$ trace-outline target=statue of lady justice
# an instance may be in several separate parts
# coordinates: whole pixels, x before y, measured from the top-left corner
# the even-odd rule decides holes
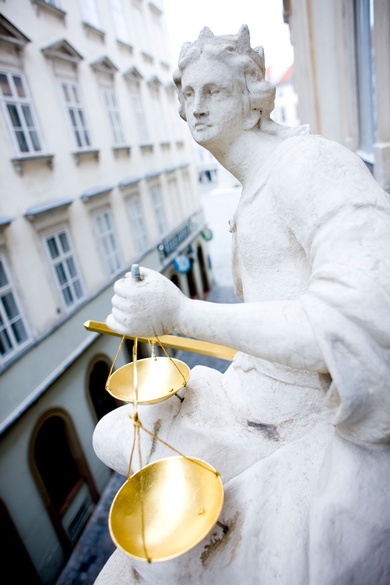
[[[388,585],[390,581],[390,211],[389,199],[357,156],[338,144],[312,134],[307,126],[291,129],[271,121],[275,89],[265,80],[263,48],[251,49],[248,27],[243,26],[237,35],[215,36],[205,27],[196,42],[184,44],[174,77],[180,101],[180,115],[186,120],[195,141],[209,150],[242,184],[242,195],[229,227],[232,234],[232,265],[236,295],[246,302],[227,305],[189,299],[160,273],[141,267],[139,282],[129,274],[117,281],[107,326],[123,335],[146,337],[175,333],[237,348],[235,359],[224,374],[202,366],[194,367],[182,401],[174,400],[139,408],[142,424],[188,455],[203,459],[220,472],[226,495],[220,520],[230,528],[225,535],[212,534],[186,554],[170,561],[150,564],[134,561],[117,549],[95,582],[99,584],[235,585],[240,582],[259,585]],[[132,438],[129,430],[131,406],[123,406],[103,417],[94,434],[94,450],[107,465],[126,476]],[[143,455],[150,461],[170,455],[146,436],[142,444]]]

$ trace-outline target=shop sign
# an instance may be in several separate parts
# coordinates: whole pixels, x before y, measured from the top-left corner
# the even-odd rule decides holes
[[[191,268],[191,263],[188,257],[184,255],[179,255],[174,259],[173,264],[176,271],[181,274],[186,274]]]
[[[201,236],[202,236],[204,240],[209,241],[213,239],[213,234],[212,230],[208,228],[204,228],[201,232]]]

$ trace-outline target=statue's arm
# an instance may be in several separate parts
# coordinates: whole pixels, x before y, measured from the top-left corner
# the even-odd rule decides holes
[[[232,347],[240,351],[294,368],[309,370],[325,373],[328,371],[319,347],[315,339],[312,328],[299,300],[287,301],[258,302],[234,304],[215,304],[195,300],[183,305],[181,333]]]
[[[291,367],[322,372],[328,372],[308,319],[299,300],[289,301],[262,302],[231,304],[220,304],[190,299],[182,294],[180,290],[161,274],[152,270],[141,268],[142,281],[136,281],[129,275],[115,284],[115,295],[112,300],[112,313],[107,320],[108,327],[121,333],[141,337],[174,333],[229,346],[244,352]]]

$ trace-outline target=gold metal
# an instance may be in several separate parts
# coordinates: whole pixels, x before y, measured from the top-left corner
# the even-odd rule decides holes
[[[149,343],[147,342],[156,343],[160,342],[166,347],[190,352],[209,356],[230,361],[232,360],[236,352],[236,350],[226,346],[198,340],[192,338],[182,337],[171,335],[165,335],[158,338],[138,338],[139,342]],[[112,331],[105,323],[89,320],[84,323],[84,326],[87,330],[114,336],[122,337],[122,334]],[[135,339],[134,337],[124,336],[128,339]]]
[[[210,465],[199,459],[179,456],[159,460],[146,466],[129,478],[115,496],[109,514],[109,529],[111,537],[118,548],[131,557],[148,562],[164,561],[177,557],[193,548],[209,533],[218,520],[223,505],[224,495],[223,486],[220,476]]]
[[[177,393],[188,382],[190,375],[190,369],[187,364],[178,359],[167,357],[151,357],[136,361],[136,371],[138,379],[138,395],[137,400],[138,404],[153,404],[164,401]],[[134,380],[134,361],[123,366],[110,375],[106,384],[106,390],[113,396],[122,401],[133,403],[135,400],[133,378]]]
[[[137,360],[138,338],[133,338],[133,362],[112,372],[125,337],[123,335],[113,363],[106,384],[106,390],[120,400],[133,403],[133,412],[130,417],[133,423],[133,441],[128,468],[128,479],[115,496],[109,512],[109,531],[114,544],[130,557],[148,562],[169,560],[187,552],[205,538],[217,521],[223,505],[224,491],[219,473],[207,463],[199,459],[185,456],[155,434],[143,427],[137,412],[138,404],[153,404],[167,399],[187,384],[191,371],[185,363],[169,356],[162,345],[163,339],[157,338],[144,340],[151,344],[152,358]],[[155,439],[175,451],[179,456],[162,459],[143,467],[140,438],[140,430],[145,431]],[[88,322],[83,325],[88,329],[119,336],[105,325]],[[139,471],[131,476],[132,462],[138,444]],[[156,357],[152,347],[157,342],[167,357]]]

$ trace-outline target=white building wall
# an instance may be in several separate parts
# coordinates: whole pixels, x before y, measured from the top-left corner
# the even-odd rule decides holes
[[[299,116],[302,123],[309,123],[313,131],[338,142],[357,152],[370,167],[379,184],[386,189],[390,189],[390,127],[389,122],[390,86],[389,82],[390,60],[390,3],[386,0],[330,0],[326,2],[311,0],[304,2],[297,0],[284,0],[284,14],[290,28],[295,60],[295,79],[299,102]],[[375,74],[372,78],[368,78],[363,91],[359,84],[357,52],[362,46],[362,40],[359,36],[356,21],[359,7],[373,14],[373,28],[367,31],[367,39],[372,45],[372,59],[370,55],[370,47],[363,46],[363,56],[370,61]],[[359,115],[365,120],[374,117],[375,131],[367,150],[367,144],[362,148]],[[362,97],[371,99],[371,104],[362,109]],[[369,17],[364,17],[365,26],[370,26]],[[368,69],[365,62],[361,70],[367,74]]]
[[[169,60],[162,1],[134,0],[123,2],[126,26],[118,29],[122,38],[118,41],[108,0],[96,0],[99,20],[95,27],[84,25],[80,0],[57,0],[58,11],[41,0],[7,0],[1,3],[1,14],[8,33],[0,41],[0,71],[22,73],[28,84],[42,140],[39,158],[22,155],[15,146],[4,99],[0,117],[0,258],[5,258],[14,294],[29,337],[12,354],[0,357],[1,386],[0,454],[1,496],[43,584],[54,584],[66,557],[31,466],[31,447],[37,422],[52,409],[64,411],[72,421],[97,492],[102,492],[110,472],[94,455],[91,439],[96,417],[88,392],[88,370],[92,360],[101,355],[113,362],[119,339],[87,332],[83,326],[86,320],[104,321],[110,311],[113,282],[136,262],[174,276],[174,257],[201,246],[207,259],[207,243],[201,234],[205,224],[200,202],[193,149],[186,125],[177,115],[178,104],[171,78],[173,67]],[[67,308],[58,289],[42,236],[55,232],[61,226],[67,227],[84,292],[81,301]],[[78,150],[63,104],[58,77],[78,83],[91,141],[88,147]],[[95,232],[94,220],[96,213],[110,211],[121,264],[115,273],[109,275]],[[115,90],[125,143],[114,149],[112,133],[101,95],[101,84]],[[128,199],[139,193],[148,243],[139,251],[128,211]],[[139,89],[150,136],[139,134],[137,126],[141,113],[134,114],[130,84]],[[152,188],[159,188],[166,222],[164,234],[160,232],[151,194]],[[200,280],[198,265],[195,261],[194,275],[198,297],[206,292]],[[122,365],[128,356],[121,354],[117,366]],[[212,273],[207,265],[209,286],[212,282]]]

